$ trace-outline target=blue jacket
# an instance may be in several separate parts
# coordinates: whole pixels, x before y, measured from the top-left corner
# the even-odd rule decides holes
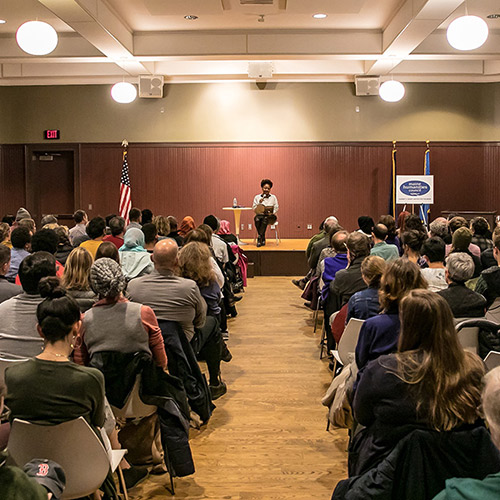
[[[380,307],[378,295],[378,288],[369,287],[367,289],[357,292],[349,299],[346,323],[347,324],[351,318],[365,320],[377,315],[380,311]]]
[[[348,263],[347,254],[338,254],[333,257],[327,257],[324,261],[324,269],[322,277],[324,284],[321,294],[322,294],[322,300],[325,300],[328,295],[329,291],[329,286],[332,280],[334,280],[335,276],[338,271],[347,267]]]

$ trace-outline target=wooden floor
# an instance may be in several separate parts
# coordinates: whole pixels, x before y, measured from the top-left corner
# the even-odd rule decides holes
[[[239,316],[229,323],[230,339],[228,343],[234,358],[229,364],[223,364],[223,377],[228,385],[228,394],[216,401],[217,407],[209,423],[200,431],[192,430],[190,440],[197,473],[187,478],[176,478],[176,498],[193,499],[301,499],[329,499],[336,482],[346,476],[346,459],[347,433],[343,431],[326,432],[326,408],[321,405],[320,400],[331,380],[331,375],[325,361],[319,361],[318,350],[319,332],[312,334],[311,314],[303,305],[299,291],[286,277],[257,277],[249,280],[249,285],[243,299],[238,305]],[[169,476],[152,476],[129,492],[132,499],[168,498],[170,494],[164,488]]]

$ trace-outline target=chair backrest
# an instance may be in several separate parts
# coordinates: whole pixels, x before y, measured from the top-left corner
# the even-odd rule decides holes
[[[4,375],[6,368],[18,362],[23,362],[30,358],[18,357],[13,357],[5,355],[4,355],[0,353],[0,382],[4,382]]]
[[[141,376],[138,375],[131,391],[125,402],[125,403],[122,409],[112,406],[112,410],[116,418],[143,418],[154,414],[157,410],[157,406],[148,405],[142,402],[139,391],[141,382]]]
[[[351,318],[346,326],[341,338],[339,342],[338,349],[339,356],[344,366],[354,359],[353,355],[355,351],[358,340],[359,334],[364,321],[356,318]]]
[[[56,425],[40,425],[17,419],[13,421],[11,428],[8,444],[9,455],[19,468],[34,458],[45,458],[57,462],[64,469],[66,476],[66,487],[61,499],[72,499],[84,497],[93,493],[101,486],[110,469],[110,464],[108,456],[102,443],[83,417]]]
[[[467,326],[463,328],[458,328],[458,339],[460,343],[464,350],[467,350],[476,354],[478,353],[479,343],[478,337],[479,333],[479,327],[475,326]],[[462,322],[470,319],[473,320],[478,318],[455,318],[455,325],[459,326],[458,325]]]
[[[490,351],[485,358],[484,361],[487,371],[490,371],[498,366],[500,366],[500,352],[496,351]]]

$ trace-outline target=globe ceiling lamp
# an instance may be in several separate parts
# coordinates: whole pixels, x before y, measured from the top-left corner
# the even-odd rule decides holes
[[[489,32],[487,24],[483,19],[477,16],[469,15],[460,17],[451,22],[447,30],[447,39],[450,45],[455,49],[464,51],[477,49],[485,43],[488,37]]]
[[[405,89],[404,85],[400,82],[395,80],[388,80],[381,84],[379,91],[379,95],[384,101],[389,102],[398,102],[404,97],[405,93]]]
[[[57,33],[53,27],[47,23],[40,21],[28,21],[21,25],[16,32],[16,40],[20,48],[25,52],[32,55],[45,55],[51,53],[56,47],[58,43],[58,37]]]
[[[114,101],[118,102],[116,103],[127,104],[133,102],[137,96],[137,88],[133,84],[126,82],[120,82],[113,85],[111,89],[111,95]]]

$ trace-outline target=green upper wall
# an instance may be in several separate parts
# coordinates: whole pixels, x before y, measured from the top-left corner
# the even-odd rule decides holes
[[[139,99],[128,105],[116,104],[110,97],[110,86],[68,86],[0,87],[0,143],[41,143],[44,129],[61,129],[61,142],[121,142],[124,138],[131,142],[220,142],[303,141],[500,141],[500,84],[406,83],[406,96],[400,103],[387,103],[376,97],[355,97],[353,83],[269,83],[262,91],[253,83],[215,83],[210,84],[178,84],[165,86],[165,96],[161,99]]]

